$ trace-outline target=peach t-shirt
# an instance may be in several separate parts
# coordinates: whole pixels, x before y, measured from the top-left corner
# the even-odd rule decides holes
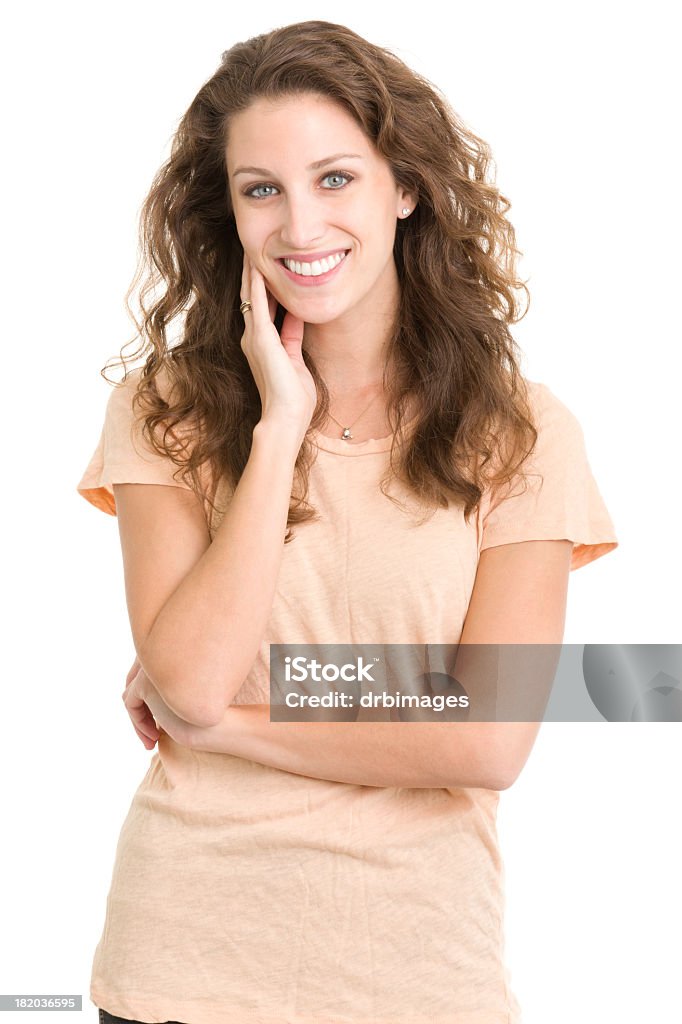
[[[102,935],[94,955],[90,995],[96,1005],[119,1017],[149,1022],[178,1021],[199,1024],[520,1024],[521,1016],[504,960],[504,871],[495,830],[499,792],[481,788],[412,788],[361,786],[298,775],[228,754],[190,751],[162,733],[145,776],[135,794],[119,837]],[[318,451],[311,470],[309,496],[322,520],[294,527],[294,540],[285,546],[272,610],[260,652],[234,703],[269,703],[269,647],[270,643],[458,644],[483,548],[539,538],[573,540],[572,570],[616,548],[614,527],[590,469],[580,425],[566,406],[542,383],[528,382],[540,437],[526,468],[543,474],[542,488],[530,476],[527,489],[492,505],[488,495],[467,525],[459,508],[438,511],[420,526],[378,490],[392,439],[352,443],[312,433]],[[173,485],[174,464],[145,445],[130,406],[140,369],[109,396],[101,438],[77,489],[95,507],[116,515],[112,483],[137,482]],[[394,480],[391,491],[410,504],[408,492]],[[208,517],[212,537],[221,517]]]

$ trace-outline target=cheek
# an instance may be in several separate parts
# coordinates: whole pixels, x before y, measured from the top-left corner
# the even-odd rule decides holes
[[[255,231],[253,224],[245,224],[242,219],[242,223],[236,222],[237,233],[243,248],[253,264],[255,264],[263,273],[263,265],[265,261],[263,251],[266,246],[266,236],[261,232]]]
[[[243,220],[238,217],[235,217],[236,232],[244,250],[250,255],[252,255],[254,250],[253,241],[247,225],[244,224]]]
[[[364,232],[368,237],[369,240],[380,248],[387,233],[394,229],[396,220],[395,210],[392,206],[382,204],[372,207],[368,207],[362,220],[364,227]]]
[[[267,291],[276,298],[278,302],[283,302],[284,296],[284,275],[279,273],[277,267],[270,264],[263,268],[258,263],[256,264],[261,272]]]
[[[256,226],[253,221],[243,209],[238,206],[235,210],[233,206],[235,225],[237,234],[243,247],[249,255],[253,255],[257,250],[257,235]]]

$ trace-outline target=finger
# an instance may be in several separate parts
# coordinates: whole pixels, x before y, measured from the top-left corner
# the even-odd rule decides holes
[[[266,317],[269,317],[267,296],[264,278],[258,269],[255,264],[251,264],[251,271],[250,280],[251,290],[250,299],[252,306],[251,315],[254,319],[255,324],[263,324]]]
[[[274,323],[277,311],[278,301],[274,295],[267,289],[266,289],[268,297],[268,305],[270,317],[271,321]]]
[[[146,705],[142,704],[142,706],[128,707],[129,716],[136,731],[154,740],[158,738],[158,727],[150,711]]]
[[[243,257],[243,264],[241,284],[240,293],[240,297],[242,301],[248,300],[250,296],[250,262],[246,251],[244,251]]]
[[[146,706],[142,698],[138,695],[133,694],[129,688],[122,695],[126,709],[133,720],[138,723],[144,715],[144,710]]]
[[[158,733],[158,727],[151,711],[147,705],[143,705],[137,720],[138,727],[149,736],[156,736]]]
[[[131,716],[131,722],[137,735],[145,745],[147,747],[154,744],[158,738],[158,731],[151,731],[148,727],[143,724],[142,725],[133,720]]]
[[[302,345],[304,330],[304,322],[301,318],[294,316],[290,311],[286,312],[280,333],[282,344],[287,353],[290,357],[301,356]]]
[[[136,728],[135,730],[138,736],[147,750],[152,749],[156,745],[156,740],[153,740],[143,734]]]
[[[158,728],[152,718],[151,723],[145,719],[142,723],[137,723],[134,727],[139,731],[149,739],[155,741],[159,736]]]

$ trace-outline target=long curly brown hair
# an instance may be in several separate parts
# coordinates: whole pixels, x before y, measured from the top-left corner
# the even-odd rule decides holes
[[[489,146],[465,126],[438,89],[388,50],[375,46],[342,24],[311,20],[281,27],[238,43],[223,53],[220,66],[195,96],[174,133],[170,157],[157,172],[140,214],[140,263],[125,299],[142,344],[127,360],[146,354],[133,403],[144,410],[143,434],[154,449],[177,464],[184,480],[216,511],[216,493],[221,480],[234,489],[248,461],[254,427],[261,417],[261,398],[240,343],[245,325],[239,309],[243,254],[227,187],[226,150],[230,118],[255,100],[313,93],[333,100],[352,116],[391,167],[395,183],[418,196],[417,205],[409,219],[398,220],[393,251],[401,294],[388,349],[384,382],[388,419],[395,434],[386,482],[394,472],[428,509],[462,504],[466,519],[478,508],[485,487],[502,485],[514,478],[537,441],[526,384],[517,363],[519,351],[508,327],[522,318],[514,292],[528,289],[516,276],[515,231],[505,216],[511,205],[489,178],[492,161]],[[307,500],[309,474],[316,448],[306,437],[297,458],[285,541],[293,539],[291,526],[318,517]],[[330,395],[305,346],[303,356],[319,391],[311,429],[325,422]],[[403,432],[408,395],[416,399],[417,417],[408,437]],[[130,299],[139,282],[140,321],[132,314]],[[180,317],[179,339],[170,344],[170,327]],[[284,313],[279,305],[275,322],[279,330]]]

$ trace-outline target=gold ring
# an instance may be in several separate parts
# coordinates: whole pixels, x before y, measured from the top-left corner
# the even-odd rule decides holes
[[[252,306],[250,301],[246,300],[240,304],[240,312],[243,314],[248,311],[252,311]]]

